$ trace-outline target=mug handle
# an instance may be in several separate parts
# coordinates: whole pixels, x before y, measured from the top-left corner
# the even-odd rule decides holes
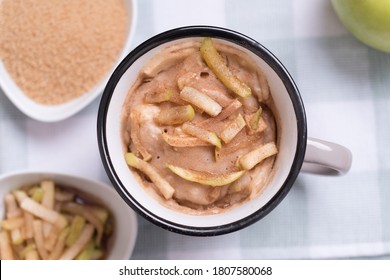
[[[352,163],[352,152],[343,146],[330,142],[322,140],[308,137],[306,151],[303,165],[301,170],[304,172],[325,175],[343,175],[349,171]]]

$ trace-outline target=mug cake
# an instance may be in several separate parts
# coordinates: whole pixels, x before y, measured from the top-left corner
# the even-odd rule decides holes
[[[216,214],[243,203],[261,194],[273,174],[273,166],[278,153],[277,115],[267,80],[261,69],[251,59],[246,53],[233,46],[209,37],[184,40],[161,50],[150,59],[141,70],[129,91],[122,109],[121,131],[123,142],[123,154],[130,169],[134,174],[142,187],[165,206],[187,214],[200,215]]]

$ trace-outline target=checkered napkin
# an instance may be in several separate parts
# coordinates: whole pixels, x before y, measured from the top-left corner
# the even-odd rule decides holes
[[[244,33],[263,44],[281,60],[297,83],[306,107],[309,136],[339,143],[349,148],[353,154],[353,163],[350,173],[341,177],[331,177],[301,174],[285,200],[271,213],[259,222],[241,231],[217,237],[205,238],[184,236],[165,231],[139,217],[139,235],[132,259],[281,259],[390,258],[390,55],[366,47],[347,32],[335,16],[329,0],[225,0],[202,0],[190,1],[168,0],[138,0],[138,20],[134,46],[159,32],[179,26],[203,24],[225,27]],[[58,123],[41,123],[27,118],[10,103],[4,94],[0,94],[0,173],[20,169],[37,169],[68,172],[108,182],[99,157],[96,136],[96,117],[99,99],[74,117]]]

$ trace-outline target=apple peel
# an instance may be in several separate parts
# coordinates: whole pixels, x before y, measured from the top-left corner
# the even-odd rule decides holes
[[[155,185],[167,201],[168,200],[172,198],[175,191],[175,189],[171,186],[169,182],[162,177],[152,165],[141,159],[132,153],[126,153],[125,157],[126,163],[130,166],[135,168],[139,170],[149,177],[150,179]]]
[[[217,147],[217,148],[221,148],[221,141],[218,137],[215,132],[209,131],[192,124],[188,123],[184,123],[182,126],[183,131],[188,134],[192,136],[196,137]]]
[[[243,170],[224,174],[218,174],[187,169],[169,164],[169,163],[165,165],[174,173],[185,180],[201,184],[201,185],[212,186],[214,187],[227,185],[235,181],[241,177],[247,170]]]
[[[207,146],[211,146],[212,144],[195,137],[185,136],[172,135],[167,133],[162,133],[162,137],[165,142],[169,145],[173,147],[188,147]]]
[[[200,50],[202,57],[208,66],[218,78],[225,86],[231,90],[236,94],[242,97],[247,97],[251,95],[251,88],[235,76],[232,72],[223,61],[222,57],[220,55],[216,49],[211,38],[208,37],[203,40],[201,45]]]

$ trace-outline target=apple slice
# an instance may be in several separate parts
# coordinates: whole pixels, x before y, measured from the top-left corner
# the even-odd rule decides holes
[[[254,114],[251,118],[248,124],[250,128],[256,131],[259,127],[260,120],[262,115],[262,108],[260,107]]]
[[[215,132],[212,132],[204,129],[192,124],[188,123],[184,123],[182,126],[183,131],[188,134],[195,137],[199,138],[199,139],[209,143],[219,148],[221,148],[221,141],[218,137]]]
[[[223,120],[235,113],[236,111],[242,107],[242,103],[237,99],[235,99],[226,107],[222,110],[220,114],[215,117],[211,118],[209,118],[201,122],[200,125],[203,127],[207,127],[215,123]]]
[[[174,135],[166,133],[162,133],[162,137],[167,144],[173,147],[188,147],[205,146],[209,146],[212,144],[195,137],[184,136]]]
[[[222,108],[223,107],[207,95],[196,89],[191,87],[186,86],[182,89],[180,93],[180,97],[184,100],[194,105],[202,110],[208,114],[212,116],[216,116],[217,115],[221,112]]]
[[[0,222],[2,228],[6,230],[12,230],[21,227],[23,224],[24,226],[24,220],[23,216],[18,216],[20,217],[15,217],[6,219]]]
[[[40,218],[43,220],[55,225],[56,226],[60,229],[62,229],[67,226],[68,222],[65,218],[64,216],[53,210],[49,209],[46,208],[32,199],[28,197],[21,197],[22,200],[20,204],[20,207],[24,210],[29,212],[35,216]],[[23,192],[18,192],[19,195]]]
[[[135,168],[139,170],[149,177],[151,181],[152,181],[162,194],[166,200],[167,200],[171,199],[175,191],[175,189],[171,186],[169,182],[162,177],[152,165],[134,155],[133,153],[126,153],[125,157],[126,163],[130,166]]]
[[[160,103],[165,101],[169,101],[172,98],[173,94],[173,90],[170,88],[166,88],[165,90],[156,92],[149,92],[146,94],[144,99],[146,103]]]
[[[194,116],[195,116],[195,112],[192,106],[190,105],[186,105],[182,106],[178,106],[169,108],[165,108],[161,110],[160,111],[156,118],[157,122],[162,125],[170,125],[181,124],[185,122],[193,120]]]
[[[246,170],[249,170],[262,161],[266,158],[276,154],[278,153],[278,150],[274,142],[270,142],[262,146],[251,151],[239,158],[239,163],[242,168]]]
[[[10,234],[8,231],[4,230],[0,231],[0,247],[1,259],[4,260],[14,260],[14,253],[13,248],[11,242]]]
[[[248,133],[249,135],[253,135],[255,133],[264,131],[267,127],[267,125],[262,117],[262,110],[260,107],[255,113],[247,115],[244,116],[246,123],[248,127]]]
[[[205,38],[202,42],[200,49],[201,54],[204,60],[208,66],[214,73],[222,83],[236,94],[242,97],[247,97],[251,95],[251,91],[250,87],[243,82],[236,76],[231,71],[224,62],[222,58],[216,49],[211,38]]]
[[[174,173],[180,177],[188,181],[195,182],[204,185],[216,187],[214,186],[222,186],[227,185],[233,182],[241,177],[246,171],[244,170],[233,172],[226,174],[218,174],[187,169],[172,165],[172,164],[165,165]]]
[[[202,92],[208,96],[219,104],[223,107],[227,107],[233,100],[233,99],[225,94],[225,93],[218,89],[204,87],[202,88],[201,89],[201,93]]]
[[[5,209],[7,209],[6,216],[6,218],[14,218],[22,215],[23,212],[22,212],[17,203],[14,195],[13,195],[9,193],[5,195],[4,199],[5,205]]]
[[[225,143],[229,143],[241,130],[245,127],[246,123],[244,119],[241,114],[238,114],[238,116],[226,126],[224,130],[221,132],[220,137]]]

